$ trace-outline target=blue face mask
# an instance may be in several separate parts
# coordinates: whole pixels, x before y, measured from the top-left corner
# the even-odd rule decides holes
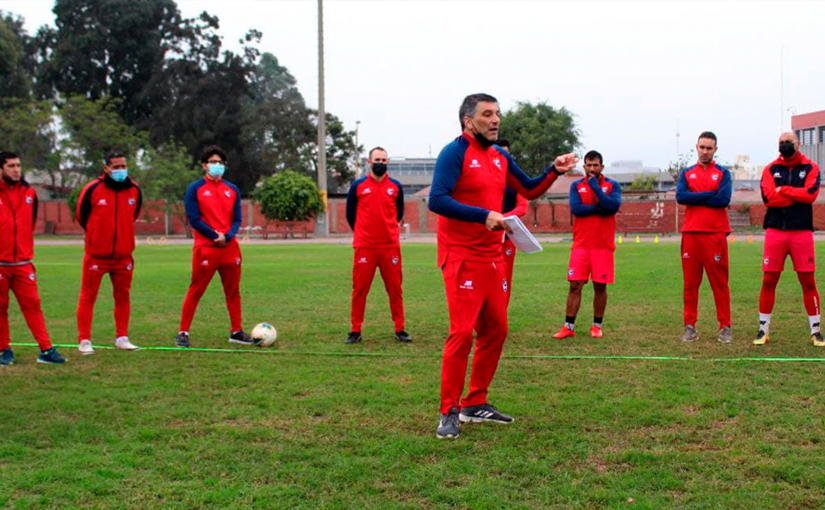
[[[128,175],[128,169],[114,169],[111,173],[112,179],[117,182],[121,182],[125,181]]]
[[[225,166],[220,163],[210,163],[207,170],[210,177],[215,178],[220,178],[224,174],[225,170]]]

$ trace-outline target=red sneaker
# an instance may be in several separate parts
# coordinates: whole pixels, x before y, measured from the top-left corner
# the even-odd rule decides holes
[[[565,325],[559,332],[553,335],[553,338],[560,339],[575,337],[576,335],[575,331],[570,329]]]
[[[590,330],[590,334],[592,338],[601,338],[603,337],[603,333],[602,328],[597,326],[593,325]]]

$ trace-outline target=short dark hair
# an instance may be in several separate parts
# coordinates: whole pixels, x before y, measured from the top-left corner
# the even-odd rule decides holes
[[[494,97],[485,93],[477,93],[466,96],[463,101],[459,111],[459,119],[462,130],[464,127],[463,119],[468,116],[470,117],[474,116],[478,102],[491,102],[498,103],[498,100]]]
[[[107,166],[111,165],[111,163],[112,159],[119,158],[126,158],[125,154],[122,152],[117,150],[113,150],[106,154],[104,161]]]
[[[8,160],[13,159],[18,159],[21,157],[17,153],[10,151],[2,151],[0,154],[0,168],[2,168]]]
[[[703,138],[710,139],[714,141],[715,145],[718,145],[717,137],[713,132],[709,131],[705,131],[701,133],[697,139],[698,142],[698,140]]]
[[[377,150],[383,151],[383,152],[387,153],[386,149],[383,149],[385,148],[379,146],[375,146],[369,151],[368,155],[368,159],[371,159],[372,153]]]
[[[201,157],[201,163],[208,163],[209,159],[214,155],[218,155],[224,163],[227,161],[227,156],[225,151],[216,145],[208,145],[203,151]]]
[[[584,159],[585,161],[590,160],[598,159],[601,166],[602,164],[603,166],[603,157],[598,151],[592,150],[585,154]]]
[[[508,147],[510,147],[510,141],[505,138],[500,138],[496,141],[496,145],[503,148]]]

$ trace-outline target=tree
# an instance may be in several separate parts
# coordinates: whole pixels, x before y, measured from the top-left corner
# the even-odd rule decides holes
[[[326,112],[326,146],[327,170],[332,178],[328,183],[328,192],[353,180],[357,156],[364,148],[355,144],[355,131],[347,131],[341,121],[334,115]],[[303,160],[303,168],[311,169],[313,176],[317,176],[317,141],[314,137],[311,142],[306,143],[301,149]],[[313,125],[317,125],[317,111],[312,110],[311,117]]]
[[[164,214],[177,216],[185,226],[187,237],[191,237],[191,231],[185,214],[184,199],[188,185],[201,177],[201,169],[194,164],[186,148],[171,140],[156,149],[150,147],[143,153],[140,166],[135,175],[136,180],[140,183],[146,200],[160,200],[164,202]]]
[[[676,162],[670,162],[668,166],[667,171],[671,176],[676,183],[680,175],[683,170],[688,167],[691,161],[693,161],[695,151],[692,149],[688,155],[680,154]]]
[[[626,187],[626,190],[631,191],[652,191],[657,183],[658,181],[657,176],[653,175],[640,175],[634,179],[630,185]]]
[[[30,73],[29,58],[27,48],[29,39],[22,27],[22,20],[10,16],[0,17],[0,99],[11,98],[25,99],[29,96],[31,87],[32,77]]]
[[[307,176],[288,170],[264,180],[261,186],[257,188],[253,194],[254,198],[261,204],[261,211],[267,219],[283,221],[300,221],[305,220],[318,213],[324,211],[324,205],[317,186],[314,181]]]
[[[530,175],[535,176],[539,174],[560,155],[574,151],[580,144],[580,132],[577,128],[572,113],[564,107],[556,109],[544,102],[533,104],[526,102],[519,102],[514,109],[504,113],[501,118],[500,135],[511,141],[511,153],[515,161]]]

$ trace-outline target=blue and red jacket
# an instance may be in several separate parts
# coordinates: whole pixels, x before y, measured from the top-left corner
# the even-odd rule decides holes
[[[762,227],[783,230],[814,230],[812,205],[820,192],[820,173],[818,165],[798,152],[788,160],[781,156],[764,169],[761,181],[762,198],[767,207]],[[775,190],[780,187],[779,193]]]
[[[86,185],[81,192],[76,208],[76,218],[85,231],[85,251],[87,255],[103,258],[127,257],[132,255],[135,247],[135,222],[140,212],[142,204],[142,193],[138,185],[129,178],[122,182],[116,182],[108,174],[104,175]]]
[[[18,183],[12,185],[4,179],[0,179],[0,265],[23,265],[31,262],[34,255],[33,247],[34,235],[34,228],[37,216],[38,200],[36,193],[25,180],[21,179]]]
[[[217,246],[213,241],[218,238],[218,232],[224,233],[228,246],[237,242],[236,235],[242,223],[242,217],[241,194],[236,186],[222,179],[214,180],[205,177],[188,185],[185,197],[185,209],[189,223],[194,230],[195,246]]]
[[[449,257],[464,260],[494,262],[503,260],[502,251],[502,233],[487,230],[485,223],[490,211],[502,212],[505,188],[509,186],[517,193],[531,199],[540,197],[560,175],[551,164],[541,176],[531,179],[522,171],[507,152],[497,146],[485,147],[466,132],[441,150],[437,160],[428,203],[429,209],[438,215],[438,266],[443,267]]]
[[[730,172],[725,168],[711,162],[707,167],[697,164],[683,170],[678,178],[676,194],[676,202],[686,206],[685,219],[681,232],[731,233],[727,209],[731,199],[732,189]]]
[[[615,216],[621,205],[621,187],[619,183],[602,175],[597,178],[583,178],[571,184],[569,195],[571,212],[574,216],[574,236],[572,248],[616,250],[614,238],[616,227]]]
[[[387,176],[379,182],[374,179],[372,175],[368,174],[352,183],[347,196],[346,211],[347,220],[354,233],[353,244],[354,248],[384,248],[400,246],[399,235],[399,223],[402,219],[404,214],[404,201],[403,188],[400,182]]]

